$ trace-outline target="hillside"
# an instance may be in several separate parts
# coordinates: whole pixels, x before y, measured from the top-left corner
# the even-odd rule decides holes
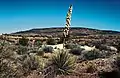
[[[10,33],[13,35],[24,35],[22,34],[31,35],[35,35],[44,36],[49,35],[58,36],[62,35],[62,32],[64,28],[60,27],[62,28],[41,28],[33,29],[25,31],[16,32],[14,33]],[[77,36],[86,35],[97,35],[101,34],[103,35],[112,34],[116,34],[114,35],[120,34],[120,32],[116,31],[108,30],[102,30],[87,28],[77,27],[73,27],[69,29],[71,30],[70,31],[71,35]]]

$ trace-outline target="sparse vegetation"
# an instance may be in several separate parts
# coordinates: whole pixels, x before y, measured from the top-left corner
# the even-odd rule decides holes
[[[56,39],[51,37],[47,39],[45,35],[44,37],[46,38],[40,39],[35,39],[35,44],[34,42],[32,47],[31,44],[32,44],[32,40],[31,38],[28,45],[28,43],[29,35],[28,37],[24,37],[18,41],[18,45],[15,45],[14,41],[8,40],[1,40],[0,43],[0,78],[30,78],[28,77],[39,78],[43,76],[40,76],[41,71],[42,71],[52,63],[52,66],[55,67],[56,74],[59,75],[68,75],[70,76],[74,74],[79,75],[83,75],[87,78],[87,74],[92,75],[95,73],[98,74],[99,71],[102,74],[99,74],[100,78],[109,78],[111,74],[115,74],[117,78],[120,70],[120,66],[119,61],[120,63],[120,58],[118,57],[115,62],[114,64],[115,64],[117,71],[112,67],[115,65],[111,66],[108,62],[107,64],[104,60],[111,58],[113,56],[117,56],[119,53],[119,36],[115,36],[99,35],[98,36],[94,35],[85,35],[84,33],[84,36],[72,36],[73,39],[69,40],[68,38],[67,44],[64,46],[67,48],[63,48],[63,50],[56,48],[52,48],[58,44],[62,44],[63,42],[63,38],[62,38],[59,40],[58,36]],[[112,58],[109,62],[113,64],[112,60],[114,60],[114,58]],[[107,65],[105,66],[101,66],[105,63]],[[90,47],[95,49],[92,49],[90,52]],[[112,41],[112,36],[115,39],[113,40]],[[87,64],[90,62],[92,62],[92,64]],[[114,46],[115,48],[116,46],[117,50],[115,50]],[[107,70],[108,68],[108,72],[103,70]],[[110,71],[110,69],[113,69],[113,71]],[[112,49],[109,47],[113,46]],[[101,62],[99,64],[99,61],[103,61]],[[80,48],[84,48],[84,50],[82,49]],[[21,37],[22,35],[18,36]],[[32,37],[34,36],[29,36]],[[36,37],[35,35],[34,38]],[[104,39],[106,38],[107,40]],[[94,47],[92,46],[95,46],[95,48]],[[97,68],[100,67],[102,68]],[[105,71],[103,72],[100,71]]]
[[[19,44],[23,46],[27,46],[28,44],[28,39],[24,38],[26,37],[21,37],[23,38],[19,39]]]
[[[24,72],[24,74],[28,74],[35,70],[40,70],[40,67],[38,59],[37,61],[36,58],[33,56],[26,56],[26,57],[22,63],[22,69]]]

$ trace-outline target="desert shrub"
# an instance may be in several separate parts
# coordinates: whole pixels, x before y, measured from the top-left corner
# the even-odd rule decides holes
[[[114,51],[106,51],[102,50],[104,51],[100,51],[101,56],[99,57],[103,58],[107,58],[114,54],[116,54],[116,52]]]
[[[0,59],[5,58],[3,59],[8,58],[12,58],[14,55],[13,50],[8,46],[1,46],[0,49]]]
[[[94,42],[91,43],[95,46],[95,48],[99,49],[101,45],[101,43],[99,42],[94,41]]]
[[[39,69],[42,70],[47,66],[48,68],[48,59],[41,57],[40,57],[36,55],[35,57],[39,64]]]
[[[94,50],[92,51],[87,52],[84,54],[84,58],[87,60],[93,60],[99,58],[100,58],[101,55],[98,51]]]
[[[19,78],[20,76],[19,72],[18,74],[17,71],[15,68],[16,64],[14,63],[16,59],[14,58],[16,57],[13,50],[10,46],[2,46],[0,49],[0,78]]]
[[[23,38],[19,39],[19,44],[23,46],[27,46],[28,44],[28,39],[24,38],[26,37],[21,37]]]
[[[36,40],[35,43],[36,46],[41,46],[42,44],[43,43],[39,40]]]
[[[43,70],[44,67],[46,62],[47,62],[47,61],[36,55],[35,56],[29,55],[21,55],[21,57],[17,58],[16,62],[19,64],[17,68],[19,74],[20,72],[22,76],[25,76],[23,77],[19,76],[21,77],[20,78],[26,78],[28,76],[35,71],[39,72],[38,73],[42,70]],[[17,77],[15,78],[19,78],[20,77]]]
[[[79,48],[79,45],[71,43],[69,43],[65,45],[65,48],[70,49]]]
[[[96,48],[102,51],[102,50],[107,51],[111,51],[110,47],[108,45],[98,44],[98,46]]]
[[[57,44],[56,40],[51,38],[50,38],[45,42],[49,45],[53,45]]]
[[[44,55],[44,51],[41,49],[40,48],[37,52],[37,55],[42,56]]]
[[[40,68],[39,61],[33,56],[27,56],[22,63],[22,67],[21,67],[23,72],[25,73],[23,74],[27,74],[26,75],[30,73],[35,70],[39,70]]]
[[[79,48],[74,48],[70,50],[70,54],[71,53],[75,55],[81,55],[81,53],[83,49]]]
[[[60,37],[60,40],[56,43],[58,44],[62,44],[64,42],[64,38],[62,37]]]
[[[17,54],[22,55],[27,53],[28,49],[28,48],[23,46],[19,46],[17,52]]]
[[[76,61],[75,57],[72,56],[67,53],[68,52],[62,51],[60,51],[56,53],[52,58],[52,63],[55,67],[56,74],[67,74],[71,73],[74,68]]]
[[[0,78],[18,78],[22,76],[18,73],[17,74],[17,70],[12,66],[10,66],[10,61],[5,62],[1,61],[0,62]]]
[[[0,42],[0,46],[4,46],[6,44],[4,40],[3,42]]]
[[[43,51],[47,53],[50,53],[48,52],[52,53],[53,51],[53,47],[47,46],[43,48]]]

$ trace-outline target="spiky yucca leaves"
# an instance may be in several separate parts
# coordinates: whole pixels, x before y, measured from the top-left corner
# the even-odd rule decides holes
[[[61,51],[60,51],[52,57],[52,63],[55,67],[55,71],[57,75],[62,74],[70,74],[74,68],[75,67],[76,59],[75,57],[69,54],[67,54],[69,53],[63,50]]]

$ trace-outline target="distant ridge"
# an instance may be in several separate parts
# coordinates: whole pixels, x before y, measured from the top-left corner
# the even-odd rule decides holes
[[[64,27],[55,27],[51,28],[37,28],[24,31],[14,32],[16,33],[11,33],[11,35],[39,35],[43,36],[50,35],[57,36],[62,35],[62,34]],[[120,36],[120,32],[119,31],[105,30],[94,29],[90,28],[76,27],[71,27],[70,30],[71,35],[75,36],[88,35],[97,35],[101,34],[103,35],[110,34],[108,35],[113,34],[119,34]]]

